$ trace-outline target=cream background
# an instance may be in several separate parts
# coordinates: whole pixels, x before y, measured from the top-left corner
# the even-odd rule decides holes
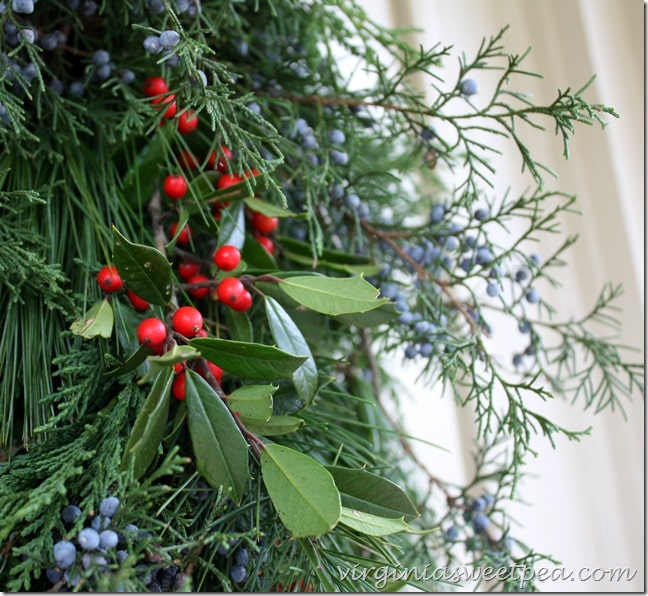
[[[644,360],[644,111],[644,6],[640,0],[543,0],[539,2],[507,0],[363,0],[370,17],[385,25],[414,26],[421,30],[412,40],[430,48],[435,42],[455,46],[456,54],[446,61],[446,80],[453,81],[459,53],[474,54],[482,38],[496,34],[506,24],[511,25],[503,40],[507,51],[521,54],[531,45],[532,51],[524,63],[528,70],[544,74],[544,80],[526,79],[523,86],[539,100],[552,101],[558,88],[579,88],[595,73],[598,78],[585,96],[591,101],[613,105],[622,118],[611,121],[607,128],[581,126],[571,144],[570,160],[563,160],[561,141],[550,132],[531,140],[536,156],[559,174],[559,181],[548,180],[547,186],[578,195],[582,216],[565,219],[564,230],[581,238],[569,254],[570,265],[559,274],[563,285],[558,291],[543,287],[542,294],[566,316],[584,314],[592,305],[605,281],[624,284],[625,293],[620,302],[624,343],[640,349],[636,360]],[[639,572],[631,582],[585,581],[541,583],[542,591],[644,591],[644,403],[639,399],[625,405],[629,420],[608,411],[599,415],[556,401],[548,406],[551,417],[570,429],[593,427],[592,435],[579,443],[560,441],[555,452],[541,437],[535,442],[540,456],[529,465],[529,474],[520,491],[528,505],[515,506],[513,513],[522,525],[516,534],[539,551],[553,554],[567,570],[589,570],[628,567]],[[451,402],[412,384],[417,368],[407,363],[398,373],[409,390],[405,398],[404,417],[408,431],[448,448],[448,453],[418,444],[417,449],[435,475],[457,482],[469,474],[473,432],[470,411],[457,411]],[[520,159],[511,147],[497,163],[497,191],[531,185],[529,177],[520,182]]]

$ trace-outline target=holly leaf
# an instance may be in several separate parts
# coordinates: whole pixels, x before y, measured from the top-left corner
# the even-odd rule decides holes
[[[227,397],[227,404],[232,412],[236,415],[240,415],[242,419],[263,422],[269,420],[272,414],[273,402],[272,396],[279,387],[270,385],[246,385],[235,390]]]
[[[140,364],[146,360],[147,356],[151,355],[152,351],[150,347],[142,345],[124,362],[116,368],[103,374],[105,378],[117,377],[130,372],[138,368]]]
[[[143,205],[148,201],[153,193],[160,170],[160,166],[164,161],[164,157],[168,149],[170,138],[175,134],[174,127],[164,127],[159,129],[155,135],[147,140],[142,149],[134,158],[131,166],[124,176],[122,186],[122,193],[131,205]]]
[[[230,337],[234,340],[248,342],[252,342],[253,338],[253,331],[252,324],[249,317],[246,312],[239,312],[227,307],[225,311],[225,318]]]
[[[255,420],[241,417],[248,430],[258,435],[269,437],[289,434],[298,430],[304,423],[304,419],[289,415],[277,415],[271,417],[266,421]]]
[[[278,267],[275,258],[250,234],[246,234],[245,243],[242,251],[242,257],[249,266],[265,270],[274,270]]]
[[[115,237],[113,252],[114,263],[122,279],[129,289],[142,298],[152,304],[162,306],[167,304],[172,295],[173,277],[171,266],[165,255],[153,247],[131,243],[113,225],[113,230]]]
[[[362,469],[355,469],[338,466],[327,466],[327,470],[331,473],[342,496],[342,504],[348,507],[379,516],[390,518],[399,518],[405,516],[419,516],[418,511],[408,496],[398,485],[387,479]]]
[[[70,329],[75,335],[79,335],[87,339],[91,339],[97,336],[105,338],[109,338],[112,334],[114,322],[114,316],[112,307],[108,299],[104,299],[92,307],[80,318],[76,320],[70,325]]]
[[[253,211],[261,213],[268,217],[286,218],[289,217],[300,217],[299,215],[289,209],[280,207],[267,202],[255,197],[249,197],[244,199],[244,203]]]
[[[392,320],[399,317],[402,313],[397,310],[394,302],[387,302],[374,309],[363,313],[353,313],[338,315],[336,319],[348,325],[355,325],[361,327],[372,327],[387,323]]]
[[[318,371],[310,349],[299,328],[286,311],[276,300],[268,296],[265,299],[266,313],[273,338],[280,349],[307,357],[304,363],[292,373],[292,379],[297,393],[300,399],[307,403],[311,402],[318,388]]]
[[[386,518],[342,506],[341,509],[340,523],[357,531],[370,536],[386,536],[398,533],[405,532],[413,534],[425,534],[434,531],[434,529],[424,530],[417,530],[409,525],[403,518]]]
[[[260,453],[261,475],[271,500],[282,522],[295,537],[319,536],[331,530],[338,522],[341,510],[340,496],[331,475],[324,467],[311,457],[282,445],[270,444]]]
[[[318,312],[333,316],[354,313],[364,313],[378,308],[388,302],[386,298],[378,299],[379,290],[374,287],[361,277],[335,278],[314,275],[312,276],[298,276],[286,278],[280,283],[280,287],[287,295],[300,304]]]
[[[121,470],[128,470],[132,464],[135,478],[140,478],[148,468],[154,459],[164,435],[168,417],[173,376],[171,368],[166,368],[156,377],[148,396],[138,415],[124,450],[121,465]]]
[[[305,361],[306,357],[288,353],[274,347],[256,343],[227,340],[216,338],[194,338],[188,343],[200,352],[203,357],[217,365],[227,372],[245,379],[262,380],[274,380],[290,377],[295,370]]]
[[[245,242],[245,223],[243,203],[239,201],[231,204],[221,210],[220,228],[219,231],[217,248],[226,245],[231,245],[241,250]]]
[[[240,503],[249,476],[248,455],[248,445],[227,407],[209,384],[193,370],[186,370],[186,399],[189,433],[192,443],[197,469],[214,488],[224,487],[236,503]]]

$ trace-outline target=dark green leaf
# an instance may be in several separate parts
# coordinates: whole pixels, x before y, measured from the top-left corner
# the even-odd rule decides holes
[[[322,260],[332,264],[364,265],[369,263],[368,259],[359,255],[331,249],[324,249],[319,256]],[[277,240],[285,250],[300,256],[309,258],[311,264],[313,261],[313,254],[312,247],[310,243],[300,241],[290,237],[284,236],[278,236]]]
[[[233,340],[247,342],[253,342],[253,328],[249,317],[246,312],[239,312],[227,307],[225,314],[225,318],[230,336]]]
[[[264,270],[274,270],[278,267],[276,261],[272,255],[250,234],[246,234],[245,243],[242,252],[242,257],[248,265],[248,266]]]
[[[195,338],[190,341],[190,345],[194,347],[208,360],[216,364],[224,370],[243,379],[266,380],[272,380],[290,377],[295,370],[305,361],[307,357],[290,354],[271,346],[249,342],[243,342],[213,338]]]
[[[196,468],[205,478],[210,485],[216,488],[224,487],[234,501],[239,503],[249,477],[248,452],[248,445],[227,407],[208,383],[194,371],[186,370],[186,401],[189,430],[196,462]]]
[[[103,377],[108,378],[117,377],[130,372],[138,368],[138,367],[153,351],[147,346],[142,345],[123,363],[118,367],[105,373]]]
[[[336,466],[326,466],[332,475],[339,490],[342,495],[343,505],[379,516],[391,518],[398,518],[404,515],[411,516],[419,515],[416,508],[406,493],[397,485],[389,480],[362,469],[355,469]]]
[[[309,404],[316,393],[318,385],[318,374],[316,365],[310,349],[299,328],[289,315],[277,301],[270,297],[266,297],[265,301],[268,320],[273,338],[280,349],[300,355],[307,356],[307,360],[293,373],[292,379],[299,398]]]
[[[169,137],[173,134],[172,127],[162,127],[145,143],[140,152],[136,155],[134,160],[123,179],[122,194],[131,205],[144,205],[149,201],[154,191],[160,171],[160,164],[164,163],[164,157],[168,149]]]
[[[271,385],[247,385],[237,389],[230,394],[227,399],[227,404],[232,412],[246,420],[251,420],[264,422],[270,419],[272,414],[273,402],[272,396],[279,387]]]
[[[243,199],[248,208],[253,211],[261,213],[268,217],[276,217],[280,218],[295,217],[299,217],[298,214],[290,210],[274,205],[255,197],[250,197]]]
[[[303,425],[304,420],[295,416],[285,415],[277,415],[264,422],[264,421],[242,418],[243,422],[250,431],[258,435],[269,437],[270,436],[278,436],[292,433],[298,430]]]
[[[108,338],[111,336],[114,323],[114,317],[112,308],[110,303],[106,298],[92,307],[80,318],[76,320],[71,324],[70,329],[75,335],[79,335],[87,339],[93,338],[97,336]]]
[[[334,278],[312,275],[314,276],[299,276],[286,278],[280,284],[281,289],[289,296],[302,305],[321,313],[335,316],[343,314],[356,313],[362,313],[376,309],[386,303],[387,299],[377,299],[379,291],[361,277],[341,278]]]
[[[121,469],[126,470],[132,465],[135,478],[141,477],[153,461],[163,438],[167,422],[171,395],[170,392],[173,378],[172,369],[168,368],[160,373],[155,380],[148,396],[137,417],[129,438],[126,444],[121,464]]]
[[[386,302],[377,308],[367,312],[361,313],[353,313],[340,315],[335,318],[348,325],[355,325],[361,327],[372,327],[387,323],[400,316],[401,313],[397,310],[394,302]]]
[[[330,474],[324,467],[311,457],[284,446],[270,443],[261,453],[261,466],[262,478],[273,504],[281,520],[294,537],[318,536],[332,529],[338,522],[341,510],[339,493]]]
[[[131,243],[113,226],[115,238],[114,247],[114,262],[122,279],[128,288],[143,299],[152,304],[162,306],[167,304],[172,295],[173,279],[171,265],[164,254],[153,247]]]

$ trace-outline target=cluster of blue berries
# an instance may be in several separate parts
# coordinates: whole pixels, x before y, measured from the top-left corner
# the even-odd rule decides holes
[[[46,570],[46,575],[49,581],[58,587],[76,587],[83,579],[88,580],[95,574],[104,576],[119,569],[129,556],[128,547],[134,545],[137,540],[150,536],[145,532],[141,532],[136,525],[129,523],[122,527],[113,523],[121,504],[116,496],[109,496],[101,501],[98,514],[90,519],[90,523],[78,531],[74,539],[60,539],[53,546],[53,556],[55,565]],[[139,578],[149,591],[157,592],[181,589],[186,581],[186,577],[177,565],[160,566],[164,559],[156,553],[146,553],[146,562],[135,565]],[[71,504],[62,509],[61,518],[65,526],[70,528],[76,525],[83,512],[78,506]]]
[[[472,531],[468,533],[469,537],[475,534],[482,534],[490,527],[491,522],[487,514],[488,509],[492,507],[495,502],[493,495],[485,494],[468,502],[464,508],[462,519]],[[462,528],[454,523],[445,530],[446,537],[450,541],[458,541],[462,534]]]
[[[107,50],[101,49],[88,52],[78,47],[68,48],[68,38],[71,33],[68,26],[51,29],[52,15],[41,14],[33,0],[13,0],[11,7],[13,12],[3,23],[4,42],[10,47],[17,49],[9,53],[0,53],[0,58],[7,66],[7,79],[11,85],[12,92],[18,97],[22,97],[35,80],[39,78],[39,70],[30,57],[29,52],[21,52],[20,49],[37,43],[43,52],[42,57],[48,69],[40,69],[40,76],[45,77],[46,72],[56,73],[54,77],[45,81],[49,89],[57,95],[67,94],[71,97],[83,97],[89,82],[100,83],[115,75],[120,82],[127,85],[134,82],[135,76],[131,69],[117,69]],[[94,17],[99,7],[97,2],[89,1],[70,0],[68,4],[71,9],[77,11],[82,18]],[[12,122],[5,105],[0,110],[0,121],[6,124]],[[7,9],[6,3],[0,3],[0,14],[4,14]],[[82,78],[78,78],[80,67],[84,68],[85,74]],[[22,15],[30,15],[31,20]]]
[[[79,554],[81,567],[85,570],[95,568],[102,572],[107,570],[109,563],[109,552],[118,562],[123,551],[116,551],[120,538],[118,533],[109,527],[119,507],[119,499],[113,496],[109,496],[101,501],[99,509],[99,515],[93,518],[90,526],[82,528],[76,536],[76,542],[63,539],[56,542],[53,547],[53,555],[56,566],[47,570],[47,577],[54,585],[64,579],[70,586],[75,586],[80,581],[81,577],[79,573],[71,573],[72,569],[79,561]],[[64,523],[68,526],[74,525],[82,514],[81,508],[72,504],[67,506],[62,510],[61,517]]]
[[[233,551],[232,562],[229,572],[230,577],[233,582],[237,584],[243,584],[248,577],[248,571],[247,567],[250,562],[250,557],[248,549],[244,546],[236,547],[239,541],[238,539],[234,539],[225,545],[221,545],[217,550],[217,553],[222,556],[226,556],[230,554],[230,551]]]
[[[180,34],[174,30],[166,30],[161,32],[159,36],[152,35],[146,37],[143,43],[143,47],[149,54],[156,55],[162,53],[166,58],[165,63],[169,66],[174,68],[180,65],[180,59],[177,55],[173,53],[173,49],[176,47],[180,40]]]

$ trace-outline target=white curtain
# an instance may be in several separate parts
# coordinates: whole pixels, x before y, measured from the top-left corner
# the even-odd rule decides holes
[[[386,26],[414,26],[421,30],[410,39],[429,48],[437,42],[454,46],[453,57],[446,60],[446,81],[453,81],[460,52],[473,55],[482,40],[510,24],[503,41],[508,52],[519,54],[532,47],[525,69],[543,74],[543,80],[524,78],[515,85],[532,93],[538,101],[553,101],[558,89],[578,89],[595,73],[597,77],[586,98],[615,107],[621,118],[609,118],[608,128],[580,126],[571,144],[571,158],[563,160],[561,142],[551,130],[529,138],[535,157],[553,168],[560,177],[546,186],[578,195],[581,215],[564,219],[564,232],[581,236],[576,246],[568,253],[569,265],[560,272],[561,289],[543,288],[543,295],[566,317],[583,315],[592,305],[605,281],[624,284],[625,292],[619,303],[623,343],[640,349],[635,358],[643,363],[644,327],[644,94],[643,2],[639,0],[547,0],[540,2],[515,0],[363,0],[370,16]],[[546,412],[566,428],[581,429],[592,425],[592,435],[578,443],[559,441],[555,452],[540,436],[534,444],[540,455],[532,462],[520,492],[527,504],[513,507],[513,514],[521,524],[516,535],[539,551],[554,554],[568,572],[574,571],[574,580],[541,582],[542,591],[639,591],[644,589],[644,402],[639,398],[625,404],[628,419],[607,410],[597,415],[557,400],[548,405]],[[456,482],[470,476],[473,424],[470,412],[457,411],[450,399],[439,399],[409,382],[404,414],[408,431],[447,448],[448,452],[418,444],[419,454],[438,476]],[[501,196],[507,188],[522,190],[533,183],[528,177],[521,181],[519,156],[511,145],[502,145],[505,155],[495,161],[498,173],[496,193]],[[637,574],[632,581],[611,581],[607,570],[626,567]],[[408,362],[402,378],[414,378],[415,369]]]

